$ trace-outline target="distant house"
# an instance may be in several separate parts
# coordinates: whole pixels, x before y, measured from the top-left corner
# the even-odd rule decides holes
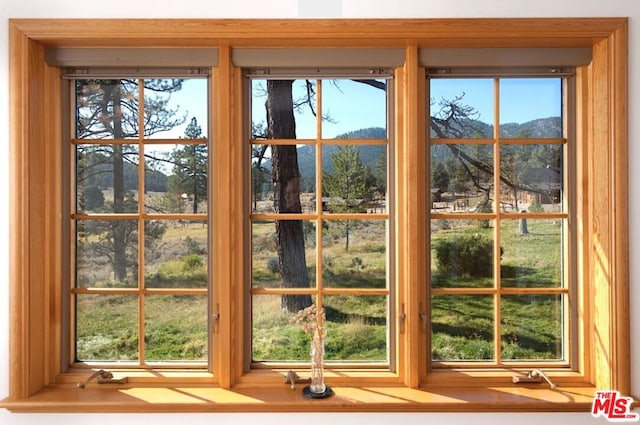
[[[529,193],[530,200],[536,197],[541,204],[559,203],[561,197],[561,193],[563,185],[561,167],[532,167],[526,170],[523,181],[526,186],[543,193]]]
[[[323,211],[327,212],[332,210],[332,208],[340,210],[345,208],[346,212],[357,212],[357,210],[362,210],[366,205],[365,199],[354,199],[350,200],[350,205],[347,206],[347,202],[344,198],[335,196],[334,197],[322,196],[322,205]]]
[[[442,197],[443,191],[439,188],[432,188],[430,189],[431,195],[431,202],[442,202]]]

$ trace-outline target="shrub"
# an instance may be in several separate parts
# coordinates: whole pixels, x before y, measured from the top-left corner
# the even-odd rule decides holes
[[[459,276],[464,275],[476,277],[490,277],[493,273],[493,241],[490,239],[475,233],[474,235],[460,235],[440,240],[435,246],[436,265],[440,273]],[[501,246],[500,251],[500,257],[504,251]]]
[[[184,257],[183,262],[182,270],[185,272],[193,272],[199,268],[203,267],[204,263],[200,255],[191,254]]]
[[[84,207],[87,210],[92,210],[103,206],[105,202],[105,198],[102,191],[98,186],[87,186],[83,193]]]
[[[270,257],[267,261],[267,268],[268,268],[270,272],[275,274],[279,272],[280,267],[279,266],[279,261],[278,257]]]
[[[532,199],[532,200],[529,204],[529,206],[528,211],[537,213],[540,212],[544,212],[544,209],[541,204],[537,196]]]
[[[202,255],[206,253],[206,250],[201,247],[200,244],[197,239],[187,236],[184,241],[184,244],[187,254],[195,254]]]

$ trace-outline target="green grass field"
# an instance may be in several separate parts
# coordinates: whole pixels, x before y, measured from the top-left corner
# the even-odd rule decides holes
[[[433,360],[452,360],[480,361],[494,359],[494,301],[492,295],[434,295],[430,301],[432,322],[431,352]],[[326,361],[388,361],[388,301],[386,296],[326,295],[323,300],[327,316]],[[323,230],[323,283],[329,288],[385,288],[387,284],[386,233],[384,221],[370,220],[349,226],[349,251],[345,247],[344,223],[335,222]],[[145,298],[145,355],[147,360],[205,360],[207,356],[207,296],[180,296],[158,295]],[[555,295],[506,295],[500,300],[502,360],[559,359],[562,355],[562,334],[563,298]],[[77,357],[82,360],[136,360],[138,356],[138,302],[136,297],[116,295],[79,295],[77,299]],[[502,286],[548,288],[562,286],[561,226],[553,220],[529,220],[529,236],[519,235],[517,220],[504,220],[501,227],[501,245],[504,249],[501,264]],[[171,223],[156,247],[150,250],[145,267],[145,278],[149,287],[206,287],[206,227],[199,223]],[[288,321],[293,314],[280,310],[280,296],[255,294],[252,301],[252,356],[257,361],[309,361],[309,337]],[[278,287],[277,255],[273,221],[253,224],[252,286],[257,287]],[[434,222],[432,228],[432,247],[441,239],[467,233],[492,236],[493,228],[482,228],[479,223],[466,220]],[[431,279],[433,287],[476,288],[493,286],[492,277],[453,276],[440,274],[432,258]],[[305,223],[308,266],[310,285],[315,282],[316,240],[313,223]],[[96,258],[93,276],[108,276],[108,266]],[[101,283],[97,278],[95,286],[100,287]]]

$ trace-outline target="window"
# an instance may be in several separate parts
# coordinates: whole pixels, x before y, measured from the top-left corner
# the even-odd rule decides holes
[[[325,354],[328,367],[339,367],[337,363],[389,368],[393,345],[392,296],[390,239],[387,164],[389,141],[388,111],[393,82],[386,76],[368,74],[363,77],[354,74],[350,79],[268,79],[251,76],[251,216],[251,365],[256,366],[309,360],[309,337],[291,320],[296,313],[313,304],[324,311]]]
[[[627,23],[625,19],[498,20],[262,21],[133,21],[11,21],[11,229],[11,394],[1,405],[16,411],[155,411],[298,411],[302,410],[391,411],[587,410],[595,389],[614,389],[629,394],[627,211],[622,207],[626,194],[626,99]],[[358,329],[381,350],[366,353],[361,344],[352,355],[338,351],[340,341],[329,341],[333,361],[326,379],[336,393],[331,399],[308,401],[282,381],[290,367],[305,377],[307,365],[300,352],[260,352],[259,307],[267,299],[275,310],[286,297],[301,297],[348,315],[346,302],[375,300],[366,319],[330,320],[331,328]],[[190,139],[181,132],[147,137],[142,130],[153,102],[146,81],[175,78],[202,83],[208,99],[201,137]],[[247,86],[294,80],[306,86],[315,93],[315,116],[308,125],[296,119],[297,136],[257,137],[261,120],[250,104],[262,104]],[[471,94],[470,83],[484,84],[493,131],[435,138],[429,136],[429,100],[448,83]],[[138,346],[115,368],[112,356],[89,353],[79,335],[90,323],[79,315],[97,312],[83,307],[92,297],[105,304],[109,296],[127,300],[136,313],[127,326]],[[133,130],[96,138],[79,131],[63,111],[81,119],[90,111],[90,103],[77,103],[76,91],[114,88],[129,80],[138,105],[128,116]],[[153,326],[166,327],[156,301],[171,303],[180,298],[199,305],[200,335],[207,333],[206,355],[158,354]],[[156,172],[177,176],[180,170],[157,159],[207,146],[207,203],[185,190],[173,207],[159,207],[148,192]],[[563,118],[562,130],[550,135],[503,133],[520,83],[552,85],[539,91]],[[492,260],[488,277],[427,267],[444,235],[467,233],[470,225],[485,238]],[[363,159],[362,148],[386,152],[386,191],[370,189],[356,198],[331,186],[341,155]],[[276,222],[300,221],[305,243],[306,288],[281,286],[278,255],[273,242]],[[294,154],[299,163],[308,152],[315,166],[314,178],[301,184],[306,203],[292,213],[281,210],[287,187],[274,187],[266,169],[278,154],[274,148]],[[384,118],[384,136],[334,138],[357,129],[332,133],[330,116],[350,124],[364,97],[349,95],[351,88],[372,89],[374,82],[392,84],[375,108]],[[95,244],[110,234],[100,228],[127,223],[132,230],[123,273],[113,270],[114,279],[92,279],[88,273],[109,270],[108,255],[98,264]],[[121,150],[136,178],[115,210],[115,183],[89,190],[90,169],[101,162],[107,176],[120,165],[113,156]],[[436,152],[441,149],[489,166],[482,173],[436,176],[450,179],[439,202],[431,190],[439,167]],[[166,268],[187,264],[187,250],[163,259],[156,243],[172,249],[168,230],[190,220],[181,236],[198,237],[196,257],[188,260],[189,280],[166,279]],[[464,309],[468,334],[482,350],[466,357],[453,345],[438,345],[437,338],[454,338],[441,306],[454,302]],[[542,350],[523,329],[524,306],[548,310],[548,343]],[[585,49],[590,57],[569,74],[505,74],[504,56],[521,61],[510,69],[568,64]],[[85,366],[106,367],[129,379],[128,385],[92,385],[86,390],[69,389],[90,374]],[[543,228],[553,252],[527,256],[527,260],[550,260],[543,277],[519,255]],[[559,388],[511,383],[513,378],[535,366],[547,368]],[[192,74],[176,73],[174,60],[211,74],[210,88]],[[303,344],[292,329],[285,320],[276,337]],[[375,65],[349,62],[360,50],[381,61]],[[312,51],[312,63],[281,62],[284,54],[298,59],[304,50]],[[191,54],[200,58],[215,45],[216,61],[186,61]],[[207,268],[208,287],[189,270],[201,265]],[[485,195],[491,201],[491,211],[471,211]],[[68,331],[77,322],[65,319],[77,304],[79,325],[75,334]],[[67,66],[80,68],[72,83],[62,79]],[[522,351],[513,343],[526,338],[536,350]],[[63,64],[66,53],[84,55],[74,63]],[[523,218],[530,236],[512,236],[515,229],[524,229]],[[117,114],[113,108],[102,122],[109,125]],[[478,312],[489,313],[482,322],[470,317]],[[379,245],[358,248],[358,240]],[[438,203],[453,198],[455,207]],[[84,66],[101,72],[86,75]],[[495,39],[496,29],[509,37]],[[448,254],[460,252],[457,241]],[[451,58],[474,59],[458,64]]]
[[[430,103],[429,113],[430,167],[430,275],[431,359],[433,367],[474,366],[511,368],[526,365],[543,368],[565,367],[572,363],[570,347],[578,344],[578,335],[570,328],[577,304],[571,258],[575,258],[575,229],[571,229],[575,187],[569,181],[569,170],[575,170],[575,142],[570,102],[573,80],[570,76],[559,76],[559,70],[554,68],[550,76],[484,77],[455,77],[455,71],[442,75],[429,75]]]
[[[70,227],[73,250],[71,298],[71,364],[116,367],[151,365],[157,367],[176,366],[176,362],[206,365],[209,357],[208,207],[208,79],[160,78],[139,78],[91,79],[84,77],[70,83],[74,103],[72,148],[74,159],[72,175],[74,204]]]

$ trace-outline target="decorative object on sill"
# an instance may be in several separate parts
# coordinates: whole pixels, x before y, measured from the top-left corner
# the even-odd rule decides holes
[[[534,369],[529,371],[527,375],[521,376],[512,376],[512,383],[540,383],[546,381],[549,385],[552,390],[559,386],[549,378],[542,370],[538,369]]]
[[[97,378],[98,384],[124,384],[128,382],[127,377],[119,378],[120,379],[114,378],[113,373],[102,369],[95,372],[91,375],[83,382],[77,382],[77,388],[84,389],[89,382],[95,378]]]
[[[303,396],[310,398],[325,398],[333,395],[333,390],[324,383],[324,340],[326,336],[323,326],[325,318],[325,313],[323,308],[318,309],[316,305],[312,305],[300,311],[293,316],[291,320],[294,323],[300,325],[307,334],[311,335],[310,355],[311,359],[311,384],[303,388]]]
[[[291,370],[290,369],[284,377],[284,382],[285,384],[289,383],[291,384],[291,388],[292,390],[296,388],[296,383],[308,383],[312,380],[309,378],[303,378],[298,375],[295,371]]]

